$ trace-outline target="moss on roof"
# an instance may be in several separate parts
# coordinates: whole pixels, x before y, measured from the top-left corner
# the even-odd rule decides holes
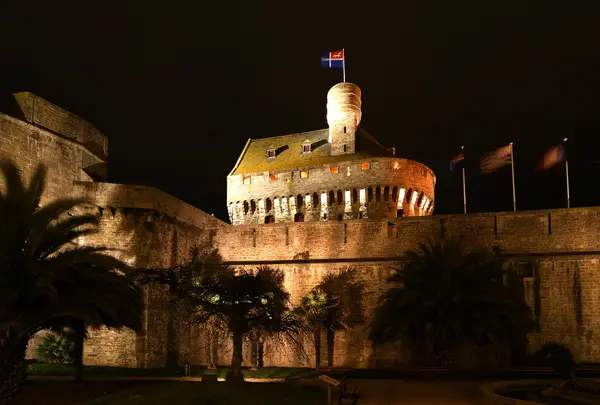
[[[229,175],[235,175],[268,171],[278,171],[345,161],[379,157],[393,157],[392,152],[386,149],[362,128],[358,129],[356,148],[356,153],[346,155],[330,156],[330,146],[328,142],[329,128],[314,131],[259,139],[250,139],[240,157],[238,164]],[[303,153],[302,146],[307,139],[311,142],[311,153]],[[273,147],[276,151],[275,158],[267,158],[267,151]]]

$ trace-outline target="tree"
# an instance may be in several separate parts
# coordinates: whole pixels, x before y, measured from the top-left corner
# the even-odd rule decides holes
[[[499,258],[483,251],[466,251],[462,240],[446,240],[442,242],[421,243],[418,250],[406,252],[403,268],[395,268],[395,273],[387,280],[394,285],[383,295],[381,303],[376,309],[369,338],[377,345],[392,341],[406,341],[416,347],[418,352],[426,358],[433,358],[465,343],[484,346],[491,342],[512,347],[525,335],[533,330],[535,326],[530,311],[523,298],[518,299],[511,291],[511,286],[504,282],[506,273]]]
[[[0,168],[5,179],[3,191],[0,195],[0,404],[7,403],[26,377],[26,369],[24,361],[25,351],[29,338],[39,330],[54,327],[70,320],[79,320],[92,327],[103,325],[118,327],[126,326],[137,330],[141,325],[142,299],[136,286],[128,278],[121,276],[130,269],[126,264],[110,255],[105,247],[83,247],[76,244],[80,238],[90,236],[99,231],[99,219],[97,215],[79,213],[89,203],[83,199],[64,198],[39,206],[45,185],[46,169],[42,166],[37,167],[28,187],[23,183],[17,168],[11,161],[1,160]]]
[[[315,368],[319,368],[321,361],[320,357],[321,351],[321,334],[323,330],[326,332],[328,357],[328,367],[333,367],[335,334],[363,321],[363,308],[362,303],[364,295],[364,284],[356,280],[356,269],[346,269],[337,274],[329,274],[303,298],[300,305],[294,312],[303,316],[308,327],[313,333],[313,338],[315,346]]]
[[[350,327],[363,322],[363,307],[362,303],[364,295],[364,283],[356,281],[357,269],[346,269],[337,274],[328,274],[316,288],[326,293],[327,303],[324,308],[325,310],[325,315],[322,322],[322,326],[326,333],[328,357],[328,367],[333,367],[335,334],[339,331],[343,331]]]
[[[225,320],[232,339],[233,349],[231,369],[227,376],[228,381],[243,381],[241,366],[243,361],[242,350],[244,337],[258,329],[273,331],[283,331],[286,327],[286,316],[288,312],[289,296],[283,285],[284,275],[282,271],[266,267],[259,267],[255,272],[241,271],[238,275],[231,271],[221,272],[212,277],[205,277],[198,284],[195,296],[196,302],[199,308],[196,319],[196,323],[202,323],[215,316]],[[293,329],[287,333],[296,333]]]
[[[301,304],[293,311],[303,317],[308,328],[313,332],[313,336],[315,355],[315,369],[319,369],[321,362],[321,336],[322,330],[326,317],[326,312],[328,305],[328,301],[327,294],[319,288],[314,288],[302,298]]]

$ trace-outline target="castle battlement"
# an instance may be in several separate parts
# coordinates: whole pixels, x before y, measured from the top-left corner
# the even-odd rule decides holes
[[[563,255],[600,254],[600,207],[457,215],[440,215],[425,217],[413,217],[382,220],[355,220],[312,223],[287,223],[225,227],[218,230],[215,242],[226,260],[232,262],[262,262],[346,261],[391,260],[401,257],[407,250],[417,248],[419,243],[432,239],[436,240],[453,237],[463,237],[468,245],[494,249],[505,255]]]

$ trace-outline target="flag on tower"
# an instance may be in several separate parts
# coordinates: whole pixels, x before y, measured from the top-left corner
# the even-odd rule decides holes
[[[330,68],[334,67],[335,68],[344,68],[344,50],[340,50],[338,51],[328,52],[324,53],[321,59],[321,66],[323,67]]]
[[[547,150],[543,156],[537,168],[539,170],[547,170],[562,162],[566,161],[566,155],[565,144],[556,145]]]
[[[493,152],[487,154],[482,158],[481,163],[481,173],[491,173],[502,167],[510,164],[512,156],[512,143],[502,147]]]

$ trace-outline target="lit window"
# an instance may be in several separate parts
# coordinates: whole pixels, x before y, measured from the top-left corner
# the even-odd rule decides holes
[[[268,149],[267,152],[267,158],[274,158],[276,154],[276,153],[275,149]]]
[[[397,207],[399,208],[403,208],[402,207],[404,200],[405,195],[405,191],[404,187],[401,187],[399,191],[400,191],[398,199]]]
[[[303,153],[310,153],[311,151],[311,144],[309,140],[305,140],[302,146],[302,149]]]
[[[339,166],[331,166],[330,169],[331,174],[337,174],[339,171]]]
[[[399,162],[395,162],[392,164],[392,168],[395,169],[399,169],[400,165]]]
[[[368,162],[362,162],[361,165],[361,169],[364,170],[369,170],[370,166],[370,163]]]
[[[363,187],[359,192],[359,201],[362,205],[363,204],[366,202],[366,191]]]
[[[243,184],[251,184],[251,176],[243,176]]]
[[[300,170],[300,178],[308,178],[308,170]]]
[[[274,173],[270,173],[269,176],[269,181],[276,181],[277,179],[277,175]]]

